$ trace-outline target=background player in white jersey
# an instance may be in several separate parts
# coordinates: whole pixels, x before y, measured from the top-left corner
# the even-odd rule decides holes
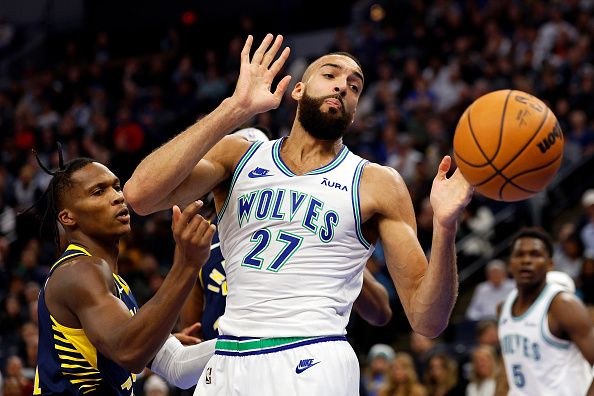
[[[364,80],[360,64],[351,56],[342,52],[323,56],[310,65],[290,95],[298,102],[297,115],[289,137],[273,142],[251,144],[243,139],[225,135],[257,114],[277,108],[290,80],[289,75],[282,78],[273,93],[270,86],[289,55],[287,47],[275,61],[283,37],[268,34],[250,59],[252,36],[248,37],[241,55],[241,68],[235,92],[211,113],[147,157],[137,168],[123,190],[137,213],[144,214],[187,203],[213,189],[219,217],[219,226],[229,285],[226,312],[219,322],[217,349],[197,387],[200,394],[311,394],[356,395],[359,382],[358,361],[343,335],[352,305],[361,287],[363,267],[373,248],[372,244],[381,238],[389,270],[412,328],[421,334],[435,338],[446,327],[457,293],[457,274],[454,242],[458,217],[471,198],[472,189],[458,171],[447,179],[451,158],[446,156],[439,166],[430,197],[434,212],[434,233],[429,266],[417,238],[414,212],[405,183],[394,169],[368,163],[350,152],[342,143],[342,135],[353,120]]]
[[[576,395],[594,395],[592,381],[591,366],[594,362],[594,327],[584,304],[560,285],[547,281],[547,272],[553,267],[552,258],[552,243],[549,237],[543,230],[537,228],[521,229],[512,243],[509,268],[517,284],[517,289],[511,292],[502,306],[499,321],[499,336],[509,387],[509,395],[519,396]]]

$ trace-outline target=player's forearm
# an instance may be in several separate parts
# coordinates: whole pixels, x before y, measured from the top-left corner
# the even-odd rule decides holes
[[[115,332],[113,339],[118,341],[113,344],[114,354],[116,354],[118,363],[133,372],[138,372],[143,369],[154,356],[157,351],[169,336],[177,320],[180,309],[197,279],[198,268],[174,263],[169,273],[161,286],[154,296],[126,323]]]
[[[362,289],[360,294],[355,302],[353,307],[358,314],[369,323],[375,326],[384,326],[389,322],[392,316],[392,311],[389,302],[389,296],[387,291],[373,276],[369,271],[365,270]]]
[[[170,207],[164,201],[190,174],[194,168],[210,149],[229,132],[247,121],[251,116],[240,106],[235,105],[232,99],[228,98],[221,103],[215,110],[149,155],[140,163],[129,180],[125,185],[124,192],[127,201],[137,213],[144,215]]]
[[[413,299],[413,316],[412,320],[415,324],[415,331],[429,337],[437,337],[446,327],[458,294],[458,282],[455,245],[455,228],[445,228],[434,221],[434,227],[430,260],[427,270]]]

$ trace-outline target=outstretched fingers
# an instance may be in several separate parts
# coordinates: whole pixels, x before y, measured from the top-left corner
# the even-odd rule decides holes
[[[290,49],[289,47],[285,47],[278,59],[271,65],[270,69],[269,69],[272,75],[272,76],[276,76],[281,69],[284,65],[290,54]]]
[[[251,48],[253,41],[253,37],[252,35],[248,35],[248,37],[241,52],[241,63],[249,63],[249,56],[251,49]]]
[[[276,89],[274,93],[274,95],[279,104],[282,99],[282,98],[288,87],[291,80],[291,76],[287,75],[279,82]]]
[[[255,52],[250,63],[258,65],[262,63],[265,54],[267,50],[272,42],[273,38],[272,34],[268,33],[265,37],[260,45]]]
[[[437,179],[442,180],[446,179],[446,175],[450,168],[452,162],[451,157],[446,155],[442,160],[439,165],[438,170],[436,177]]]
[[[261,65],[267,68],[271,64],[277,53],[280,48],[283,41],[283,36],[281,35],[277,35],[271,47],[266,52],[264,56]]]

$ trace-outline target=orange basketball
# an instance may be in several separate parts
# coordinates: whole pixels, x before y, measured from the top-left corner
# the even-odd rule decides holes
[[[460,170],[469,183],[475,186],[476,191],[492,199],[511,202],[526,199],[543,190],[554,177],[561,163],[564,143],[561,129],[554,114],[541,100],[524,92],[512,90],[502,90],[489,93],[477,99],[465,110],[457,125],[454,138],[454,157]]]

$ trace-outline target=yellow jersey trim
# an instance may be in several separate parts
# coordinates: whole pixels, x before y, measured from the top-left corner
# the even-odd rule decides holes
[[[87,337],[83,329],[77,329],[64,326],[58,323],[54,317],[50,314],[50,318],[54,325],[55,329],[61,332],[62,334],[75,349],[82,355],[93,368],[98,369],[97,358],[97,350],[91,343]],[[59,345],[55,345],[57,349],[61,349]]]

